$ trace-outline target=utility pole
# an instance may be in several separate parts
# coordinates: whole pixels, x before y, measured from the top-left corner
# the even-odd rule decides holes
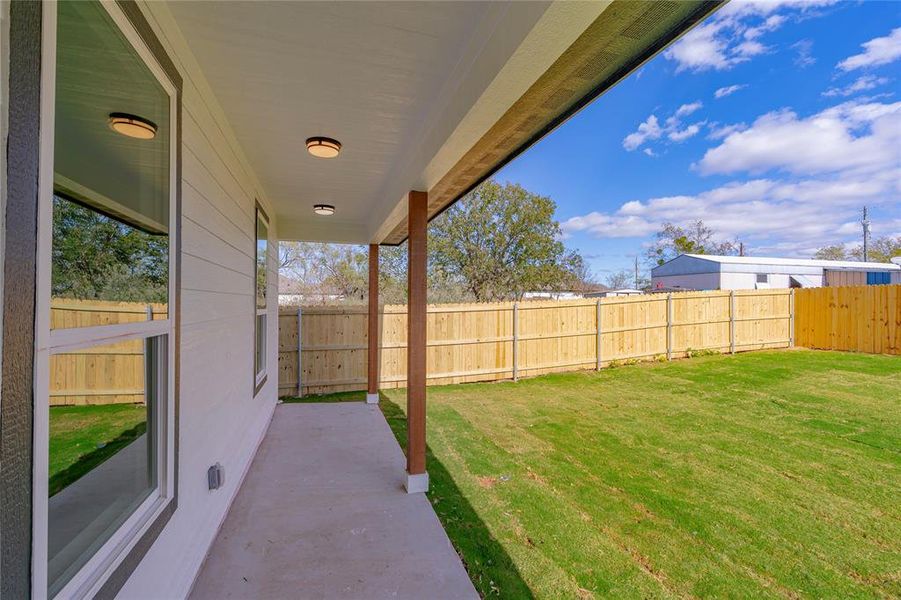
[[[863,208],[863,217],[861,223],[863,231],[863,235],[862,258],[864,262],[868,262],[868,248],[870,229],[870,222],[868,218],[868,211],[866,205]]]
[[[639,289],[639,274],[638,259],[638,255],[635,256],[634,267],[634,276],[635,284],[634,289]]]
[[[744,256],[744,246],[743,242],[740,242],[739,245],[739,256],[742,257]]]

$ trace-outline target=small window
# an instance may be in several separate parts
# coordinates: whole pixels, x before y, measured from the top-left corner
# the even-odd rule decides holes
[[[756,277],[756,282],[759,283],[768,283],[769,281],[769,275],[767,274],[757,274]]]
[[[255,336],[254,368],[255,378],[255,392],[259,391],[266,378],[267,320],[268,255],[268,218],[263,210],[257,205],[255,223],[256,240],[255,247],[255,320],[254,324]]]

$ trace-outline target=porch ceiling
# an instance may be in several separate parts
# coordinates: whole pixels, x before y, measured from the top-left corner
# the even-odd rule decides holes
[[[398,243],[406,239],[405,192],[412,189],[431,191],[430,216],[435,214],[554,125],[600,86],[609,86],[716,5],[707,1],[642,3],[617,0],[613,2],[222,2],[171,2],[170,7],[277,214],[279,238],[287,240]],[[337,138],[344,146],[338,159],[315,159],[306,152],[305,139],[316,134]],[[311,212],[314,203],[335,204],[337,211],[333,217],[318,217]]]

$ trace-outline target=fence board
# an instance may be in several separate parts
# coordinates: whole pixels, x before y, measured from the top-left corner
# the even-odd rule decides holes
[[[818,349],[827,349],[901,355],[901,305],[899,301],[899,285],[870,285],[861,286],[800,289],[795,292],[795,307],[796,315],[795,332],[797,345]]]
[[[51,406],[101,404],[144,403],[144,343],[141,339],[123,342],[52,355],[49,364],[49,400]],[[67,299],[52,299],[51,304],[51,328],[57,329],[106,325],[145,321],[151,316],[155,321],[167,318],[168,305]]]
[[[429,385],[514,379],[514,346],[516,342],[517,375],[526,376],[594,368],[633,359],[661,359],[667,352],[667,312],[665,295],[552,302],[538,301],[520,303],[517,312],[517,341],[514,341],[514,303],[440,305],[429,307],[427,363]],[[303,307],[302,323],[303,394],[363,390],[366,382],[367,332],[365,307]],[[729,291],[673,293],[672,355],[680,358],[695,350],[711,349],[728,353],[730,346],[730,310]],[[735,350],[787,347],[790,341],[790,290],[735,292]],[[380,312],[380,388],[404,387],[406,362],[406,306],[384,306]],[[287,395],[297,393],[297,314],[294,308],[280,314],[280,393]],[[598,340],[598,317],[603,329]]]

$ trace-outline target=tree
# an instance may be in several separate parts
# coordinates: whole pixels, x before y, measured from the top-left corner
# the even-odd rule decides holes
[[[703,220],[697,220],[684,227],[678,226],[668,222],[657,232],[655,243],[647,250],[646,259],[651,266],[660,265],[681,254],[703,254],[724,255],[735,254],[737,244],[729,241],[717,241],[715,231],[704,224]]]
[[[55,196],[53,203],[53,231],[51,293],[55,297],[121,301],[168,302],[168,236],[148,233],[69,200]]]
[[[847,257],[847,252],[844,245],[840,244],[826,246],[817,250],[813,256],[814,259],[823,260],[845,260]]]
[[[901,237],[884,236],[870,240],[868,247],[868,255],[867,260],[871,262],[889,262],[893,257],[901,256]],[[823,246],[815,252],[814,258],[824,260],[863,260],[863,252],[862,243],[848,249],[842,244]]]
[[[617,272],[612,273],[607,276],[605,282],[608,287],[612,289],[619,289],[628,288],[634,286],[634,273],[627,270],[622,270]]]
[[[573,269],[579,266],[573,254],[567,254],[561,239],[560,225],[553,218],[556,205],[550,198],[531,193],[515,183],[503,185],[489,179],[431,223],[429,236],[430,266],[460,285],[477,301],[492,301],[521,297],[524,292],[533,289],[563,289],[574,281]]]
[[[901,236],[895,237],[886,236],[871,240],[868,246],[868,255],[867,260],[871,262],[889,262],[894,257],[901,256]],[[852,257],[858,260],[863,260],[863,253],[862,244],[853,248],[850,253]]]

